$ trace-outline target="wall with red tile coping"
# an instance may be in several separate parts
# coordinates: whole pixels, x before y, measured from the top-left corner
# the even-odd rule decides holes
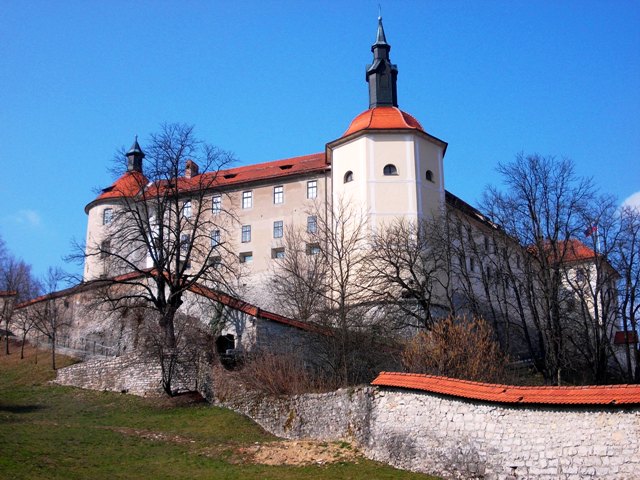
[[[241,394],[232,398],[226,397],[223,404],[249,416],[269,431],[286,439],[313,438],[321,440],[349,440],[358,444],[367,457],[405,469],[451,478],[514,479],[640,479],[640,405],[631,403],[612,405],[556,402],[556,404],[486,401],[415,389],[379,386],[344,390],[323,394],[312,394],[278,398]]]

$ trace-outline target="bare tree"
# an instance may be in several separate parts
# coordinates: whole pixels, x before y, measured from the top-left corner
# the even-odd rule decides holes
[[[491,186],[485,194],[483,209],[492,221],[502,226],[507,234],[527,249],[527,254],[523,256],[523,291],[526,302],[526,315],[534,325],[535,333],[530,344],[532,357],[539,359],[538,365],[547,381],[560,383],[562,371],[570,368],[571,359],[566,348],[566,323],[562,320],[568,298],[565,283],[564,264],[570,253],[569,245],[584,229],[582,210],[594,199],[594,190],[590,181],[576,177],[572,161],[534,155],[526,156],[520,154],[513,163],[499,165],[498,170],[507,189],[503,192]]]
[[[288,225],[284,233],[283,244],[285,251],[284,257],[273,263],[272,274],[272,282],[269,288],[277,301],[279,307],[284,314],[303,321],[310,321],[317,312],[323,309],[325,302],[325,296],[324,285],[326,280],[327,268],[322,256],[318,255],[320,247],[316,231],[312,231],[318,226],[312,226],[310,233],[308,228],[304,230]],[[318,216],[312,215],[316,220]]]
[[[39,290],[38,285],[31,272],[31,266],[22,260],[16,258],[6,250],[4,243],[0,237],[0,291],[13,293],[2,303],[2,308],[0,312],[0,319],[4,321],[5,339],[5,353],[9,355],[9,336],[11,323],[13,319],[13,305],[15,304],[37,296]]]
[[[384,320],[383,313],[372,299],[372,279],[368,272],[370,252],[367,237],[369,227],[366,213],[350,206],[343,199],[328,208],[316,208],[311,214],[317,219],[312,231],[290,233],[285,240],[285,257],[274,273],[274,293],[280,298],[286,297],[287,287],[297,300],[289,300],[292,308],[313,323],[322,327],[328,334],[318,336],[314,358],[336,387],[369,381],[385,357],[383,344],[388,332],[388,325]]]
[[[52,295],[59,290],[62,282],[68,277],[61,269],[50,267],[42,283],[45,292],[45,297],[42,301],[35,304],[31,313],[34,317],[34,325],[36,329],[48,339],[51,346],[51,353],[52,369],[56,371],[56,350],[59,333],[69,325],[69,320],[65,317],[62,309],[60,303],[65,301]]]
[[[105,282],[108,287],[102,290],[105,301],[114,309],[124,309],[141,303],[150,307],[164,337],[166,361],[170,363],[175,361],[177,342],[174,318],[182,305],[185,292],[199,281],[222,290],[230,290],[237,279],[236,258],[228,243],[221,240],[233,221],[233,212],[217,210],[212,199],[215,192],[221,192],[219,171],[233,161],[233,155],[201,141],[194,136],[193,126],[170,124],[163,125],[159,133],[153,134],[144,154],[136,143],[128,154],[128,169],[108,192],[115,203],[105,239],[85,246],[83,258],[102,261],[109,275]],[[171,395],[171,377],[163,379],[166,393]]]
[[[371,243],[369,270],[373,286],[371,293],[372,300],[387,310],[387,315],[393,315],[399,328],[409,327],[416,328],[431,328],[438,317],[445,317],[454,313],[450,272],[451,252],[447,225],[444,218],[426,219],[416,223],[401,218],[379,229],[373,236]]]
[[[628,379],[640,383],[640,352],[638,348],[638,333],[640,326],[640,209],[636,207],[624,206],[620,212],[620,234],[618,238],[619,253],[613,264],[621,277],[619,289],[618,304],[622,329],[625,334],[625,341]],[[630,343],[629,338],[635,340]],[[635,368],[635,373],[633,373],[633,364]]]
[[[28,309],[21,309],[14,313],[13,319],[13,323],[15,327],[20,333],[21,342],[20,358],[24,360],[24,348],[26,343],[26,339],[30,332],[32,332],[35,327],[36,317],[33,315],[31,315]]]

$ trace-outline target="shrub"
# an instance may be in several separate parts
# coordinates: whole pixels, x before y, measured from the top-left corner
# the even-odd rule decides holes
[[[483,382],[500,383],[505,381],[507,377],[506,370],[508,359],[507,355],[503,353],[495,337],[494,331],[488,323],[482,319],[454,318],[450,317],[435,324],[431,330],[421,332],[408,342],[402,354],[402,362],[407,372],[430,374]]]

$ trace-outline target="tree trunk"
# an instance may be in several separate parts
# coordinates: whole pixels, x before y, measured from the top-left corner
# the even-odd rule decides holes
[[[52,342],[52,346],[51,351],[52,349],[52,369],[56,371],[56,336],[54,333],[51,337]]]
[[[9,320],[7,317],[5,320],[5,337],[6,351],[6,355],[8,355],[10,354],[9,347]]]

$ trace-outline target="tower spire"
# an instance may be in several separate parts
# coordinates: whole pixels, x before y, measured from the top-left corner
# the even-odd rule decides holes
[[[391,63],[389,56],[391,46],[387,43],[381,16],[379,16],[376,40],[370,49],[373,53],[373,63],[367,66],[366,73],[366,80],[369,85],[369,109],[381,106],[389,106],[398,107],[397,96],[397,77],[398,71],[397,66]]]
[[[127,160],[128,160],[127,169],[130,172],[134,171],[138,172],[142,172],[142,160],[145,156],[145,155],[138,143],[138,138],[136,134],[134,142],[129,150],[126,154]]]

